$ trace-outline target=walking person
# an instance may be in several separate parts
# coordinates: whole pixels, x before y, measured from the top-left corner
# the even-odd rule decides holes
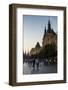
[[[33,59],[33,69],[35,69],[35,59]]]
[[[39,59],[37,57],[36,61],[36,65],[38,71],[39,69]]]

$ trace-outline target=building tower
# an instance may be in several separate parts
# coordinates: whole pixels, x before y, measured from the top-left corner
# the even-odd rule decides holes
[[[46,27],[45,27],[43,39],[45,38],[47,32],[46,31]]]
[[[51,29],[51,24],[49,19],[48,24],[48,28],[47,32],[50,33]]]

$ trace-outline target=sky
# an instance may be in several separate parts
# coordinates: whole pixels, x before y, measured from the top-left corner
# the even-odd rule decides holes
[[[33,49],[38,41],[42,47],[42,39],[44,34],[45,26],[47,30],[48,24],[48,20],[50,20],[51,26],[51,27],[56,33],[57,31],[57,27],[58,29],[57,24],[57,16],[37,16],[33,15],[35,16],[31,15],[24,15],[23,18],[23,25],[24,29],[23,27],[24,37],[24,41],[23,39],[24,43],[23,41],[24,45],[24,53],[25,51],[28,52],[31,50],[32,47]]]

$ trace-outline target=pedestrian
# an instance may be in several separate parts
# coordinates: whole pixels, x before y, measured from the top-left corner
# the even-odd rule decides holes
[[[38,71],[39,69],[39,59],[37,57],[36,61],[36,65]]]
[[[35,69],[35,59],[33,59],[33,69]]]

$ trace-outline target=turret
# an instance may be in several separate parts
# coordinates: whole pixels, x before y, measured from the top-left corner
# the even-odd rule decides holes
[[[48,22],[48,31],[46,32],[50,33],[51,29],[50,19]]]
[[[46,26],[45,29],[43,39],[45,38],[47,32],[46,31]]]

